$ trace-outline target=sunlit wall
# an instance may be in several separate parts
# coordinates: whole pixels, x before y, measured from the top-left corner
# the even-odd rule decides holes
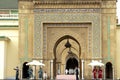
[[[6,39],[1,42],[5,42],[3,43],[5,44],[1,43],[0,46],[0,55],[1,53],[0,58],[0,76],[3,75],[4,77],[4,79],[11,79],[15,78],[16,71],[13,69],[17,66],[19,66],[18,50],[18,29],[14,28],[16,29],[11,30],[11,29],[0,30],[0,36],[6,37],[10,40],[6,40]],[[1,80],[3,77],[0,77]]]
[[[4,61],[5,61],[4,59],[5,55],[4,57],[5,53],[4,49],[5,45],[5,42],[4,41],[0,41],[0,79],[4,79]]]
[[[117,45],[116,50],[116,62],[117,70],[118,74],[117,72],[117,78],[120,79],[120,24],[117,28],[116,37],[116,41]]]

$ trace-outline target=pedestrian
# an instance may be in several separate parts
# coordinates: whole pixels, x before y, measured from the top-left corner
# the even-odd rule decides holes
[[[15,68],[13,69],[16,70],[16,75],[15,80],[19,80],[18,75],[19,77],[19,70],[18,66]]]
[[[101,80],[102,80],[102,71],[101,67],[99,67],[98,74],[98,78]]]
[[[39,74],[39,79],[42,80],[43,80],[43,71],[41,67],[38,72]]]
[[[68,74],[68,70],[66,68],[65,72],[66,76]]]
[[[47,75],[46,70],[43,75],[43,79],[46,80],[47,80]]]
[[[92,72],[93,72],[93,75],[94,79],[97,79],[97,70],[96,66],[95,66]]]
[[[75,70],[76,76],[76,80],[79,80],[79,76],[78,78],[79,72],[78,67],[76,67]]]
[[[33,70],[30,66],[28,70],[29,78],[29,79],[33,78]]]

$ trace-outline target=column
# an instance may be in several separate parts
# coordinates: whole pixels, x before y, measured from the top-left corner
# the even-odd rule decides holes
[[[82,79],[84,79],[84,60],[82,60]]]
[[[114,80],[115,75],[114,74],[114,67],[112,65],[113,73],[113,80]]]
[[[19,71],[20,75],[20,79],[22,80],[22,68],[20,67]]]
[[[5,68],[6,64],[6,58],[7,54],[6,53],[7,45],[7,41],[9,41],[9,38],[8,38],[4,36],[0,36],[0,79],[4,79],[6,76],[5,77],[6,73],[6,66]]]
[[[106,79],[106,74],[105,69],[106,71],[106,65],[104,68],[104,80]]]
[[[60,65],[60,63],[58,63],[58,74],[61,74]]]
[[[4,68],[5,64],[5,57],[4,53],[5,55],[5,50],[4,49],[5,45],[4,41],[0,41],[0,65],[1,63],[0,68],[0,79],[4,79],[4,74],[5,66]]]
[[[53,80],[53,60],[50,60],[50,79]]]
[[[65,64],[63,64],[64,74],[66,74],[66,68]]]

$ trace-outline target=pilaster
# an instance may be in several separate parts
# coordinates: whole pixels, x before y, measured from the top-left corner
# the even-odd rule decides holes
[[[32,0],[19,0],[19,29],[20,27],[19,31],[19,35],[20,33],[19,38],[19,50],[20,60],[22,63],[26,61],[31,60],[31,59],[33,56],[33,34],[34,20],[33,8],[33,4]]]
[[[113,63],[111,64],[114,65],[114,69],[113,67],[114,73],[114,77],[116,80],[116,66],[115,68],[116,63],[115,58],[116,60],[116,0],[103,0],[101,5],[102,11],[101,9],[101,14],[102,20],[101,18],[102,33],[102,48],[103,60],[105,63],[109,62]]]

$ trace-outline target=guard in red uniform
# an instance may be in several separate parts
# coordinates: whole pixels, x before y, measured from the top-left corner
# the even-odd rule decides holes
[[[101,67],[99,67],[98,74],[98,78],[101,79],[102,79],[102,71]]]
[[[98,68],[94,67],[93,72],[94,79],[97,79],[97,69]]]

